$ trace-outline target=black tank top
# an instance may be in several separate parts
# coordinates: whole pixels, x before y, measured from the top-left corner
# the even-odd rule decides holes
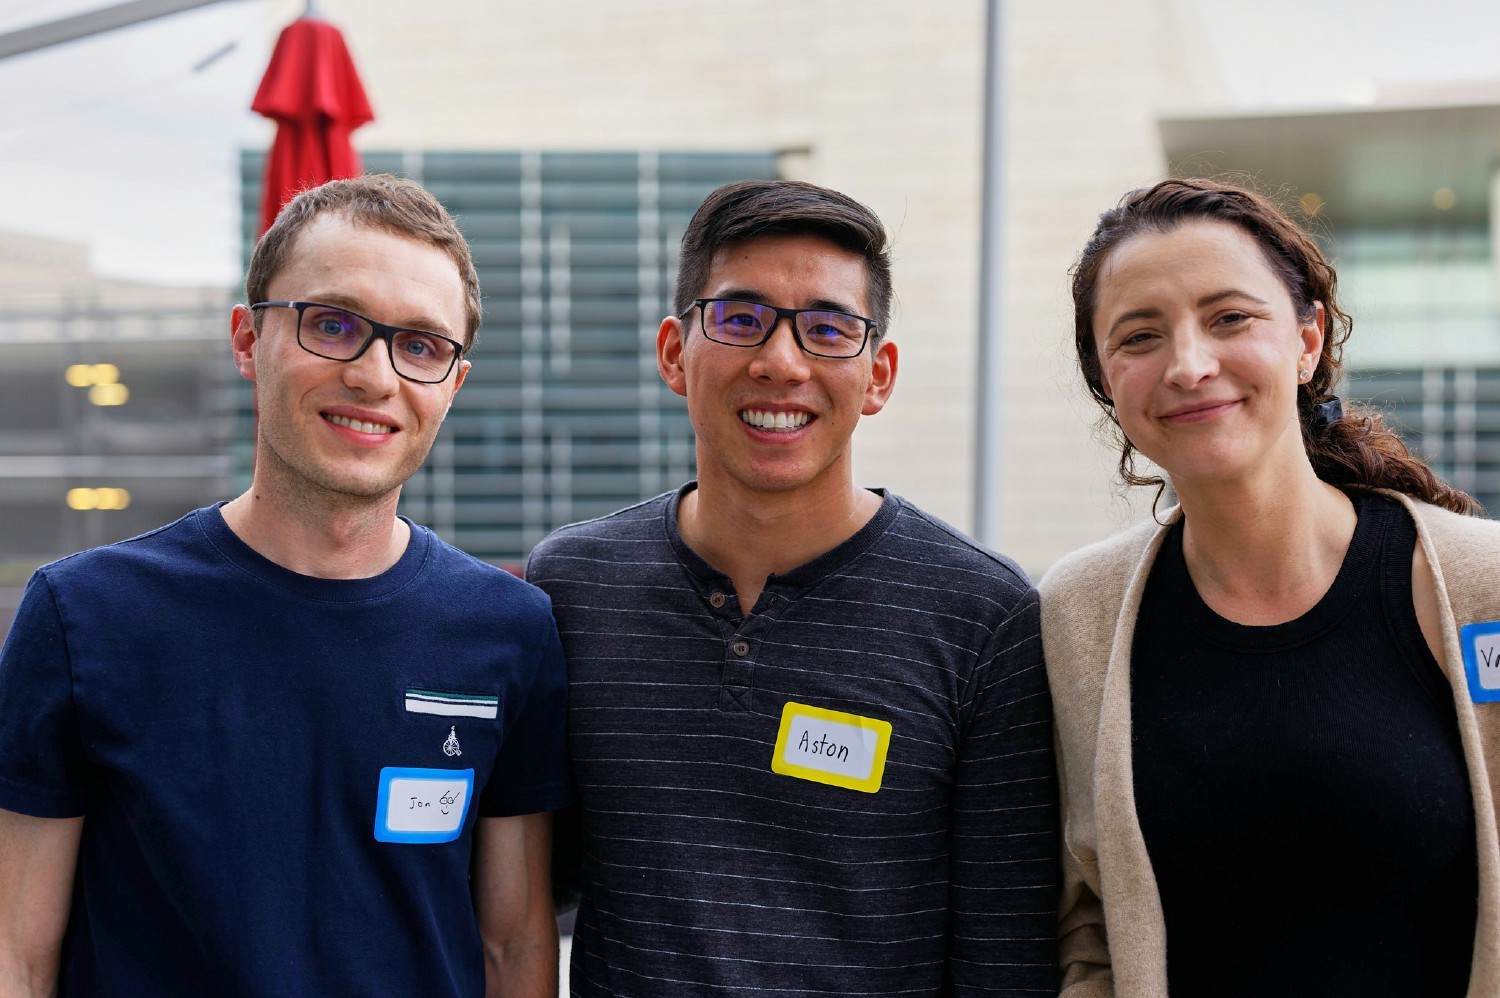
[[[1297,620],[1259,628],[1221,618],[1197,595],[1182,554],[1182,523],[1171,528],[1149,576],[1134,638],[1131,676],[1134,786],[1139,820],[1164,905],[1170,996],[1437,998],[1464,995],[1473,952],[1478,885],[1472,800],[1450,688],[1421,636],[1412,603],[1411,566],[1416,527],[1402,506],[1383,496],[1355,492],[1358,525],[1336,580],[1318,604]]]

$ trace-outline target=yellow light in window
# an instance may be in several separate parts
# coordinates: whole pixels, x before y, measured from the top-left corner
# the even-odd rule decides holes
[[[1308,192],[1299,197],[1299,205],[1305,216],[1315,216],[1321,211],[1325,204],[1324,199],[1315,192]]]
[[[69,508],[76,510],[122,510],[128,508],[131,498],[127,489],[110,487],[98,488],[87,488],[81,487],[69,489],[66,495],[66,502]]]
[[[111,385],[119,382],[120,372],[117,365],[110,363],[100,363],[96,364],[72,364],[65,370],[65,379],[69,385],[79,388],[102,385]]]
[[[102,383],[93,385],[89,390],[88,397],[91,403],[98,406],[115,406],[124,404],[129,399],[129,391],[126,385],[115,383]]]
[[[1456,197],[1455,193],[1451,188],[1445,187],[1440,187],[1433,192],[1432,198],[1434,206],[1441,211],[1447,211],[1452,209],[1456,203]]]

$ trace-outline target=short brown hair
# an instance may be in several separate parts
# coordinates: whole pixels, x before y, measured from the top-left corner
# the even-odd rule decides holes
[[[711,192],[694,214],[683,236],[673,311],[679,316],[688,311],[708,281],[714,258],[723,247],[770,235],[815,235],[862,257],[866,268],[868,303],[875,326],[871,341],[877,341],[886,333],[890,315],[892,287],[889,245],[883,224],[871,209],[842,193],[809,183],[786,180],[754,180],[729,183]]]
[[[1287,290],[1300,321],[1311,321],[1318,302],[1324,306],[1326,327],[1321,354],[1309,381],[1298,386],[1298,411],[1304,445],[1318,478],[1337,486],[1390,489],[1459,513],[1482,513],[1475,499],[1441,481],[1384,422],[1382,413],[1368,406],[1344,405],[1342,418],[1328,426],[1315,416],[1315,405],[1331,398],[1342,371],[1342,350],[1354,324],[1337,300],[1337,275],[1316,243],[1268,197],[1238,185],[1202,179],[1171,179],[1127,193],[1116,207],[1104,212],[1072,271],[1076,350],[1085,385],[1117,432],[1119,428],[1112,400],[1105,392],[1093,326],[1100,275],[1111,253],[1127,240],[1144,233],[1165,233],[1192,221],[1216,221],[1233,225],[1254,239],[1268,265]],[[1165,486],[1162,478],[1135,473],[1133,443],[1119,431],[1120,474],[1128,484]]]
[[[464,287],[466,327],[464,341],[466,353],[472,346],[482,319],[482,300],[478,278],[468,243],[443,205],[416,182],[390,174],[371,174],[348,179],[334,180],[301,192],[285,205],[255,246],[247,272],[245,288],[249,305],[266,300],[268,285],[287,261],[299,233],[320,216],[330,214],[345,218],[353,224],[373,228],[426,243],[443,250],[456,264]]]

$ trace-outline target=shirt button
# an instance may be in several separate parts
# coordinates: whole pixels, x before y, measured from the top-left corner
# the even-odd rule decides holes
[[[750,647],[748,642],[744,640],[737,640],[732,644],[731,649],[736,656],[743,657],[749,653]]]
[[[709,600],[712,607],[717,608],[722,608],[726,603],[726,596],[721,592],[716,591],[710,595]]]

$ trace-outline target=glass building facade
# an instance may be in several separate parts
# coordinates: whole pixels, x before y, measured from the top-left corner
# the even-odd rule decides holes
[[[1348,352],[1348,394],[1382,408],[1415,452],[1424,457],[1452,485],[1475,496],[1492,516],[1500,515],[1500,304],[1496,295],[1493,249],[1488,226],[1471,224],[1421,226],[1351,227],[1338,231],[1332,247],[1348,310],[1354,315],[1356,332]]]

